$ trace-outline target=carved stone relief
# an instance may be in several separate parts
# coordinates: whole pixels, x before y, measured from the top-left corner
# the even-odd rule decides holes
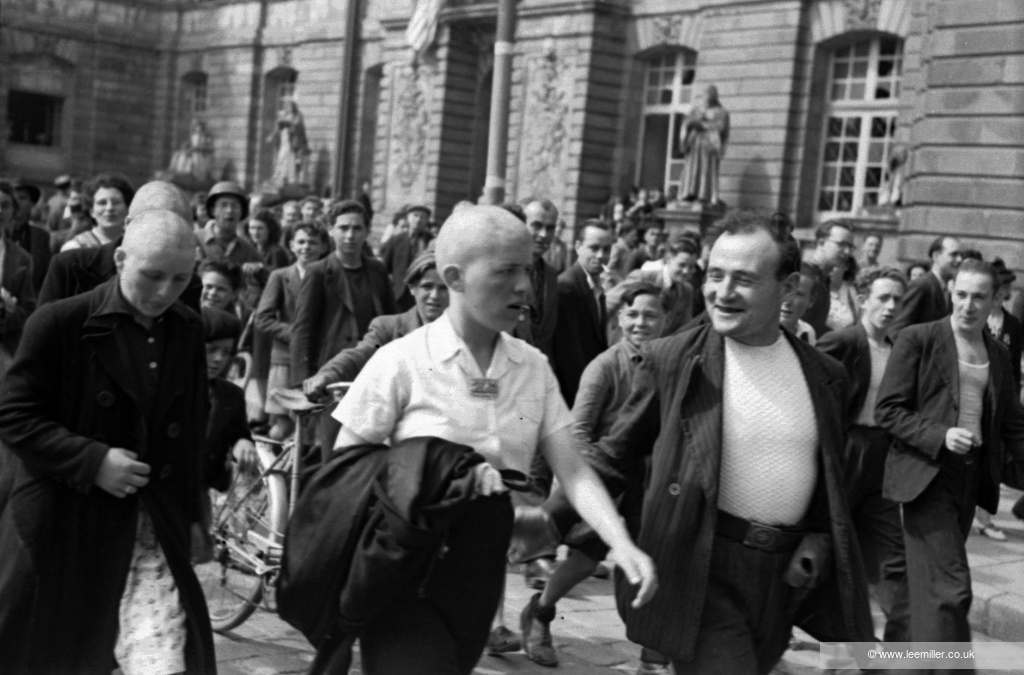
[[[397,181],[406,195],[399,199],[412,198],[424,190],[423,180],[425,175],[427,136],[431,125],[430,99],[435,71],[432,64],[391,64],[393,115],[391,146],[391,174]]]
[[[659,42],[666,44],[678,44],[680,40],[682,32],[684,17],[679,14],[674,16],[661,16],[655,17],[653,21],[656,38]]]
[[[521,139],[519,197],[534,194],[550,198],[559,204],[565,196],[565,171],[568,167],[569,125],[569,113],[573,90],[573,59],[557,51],[553,41],[547,41],[543,52],[528,61],[528,74]]]
[[[846,30],[871,29],[875,29],[877,26],[881,0],[843,0],[847,10],[846,21]]]

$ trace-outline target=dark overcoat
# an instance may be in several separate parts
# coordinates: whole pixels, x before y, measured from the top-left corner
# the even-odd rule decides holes
[[[590,460],[614,493],[624,488],[630,477],[643,471],[642,457],[651,454],[650,482],[646,490],[638,545],[652,557],[659,574],[660,588],[651,601],[639,609],[626,609],[627,638],[678,660],[693,659],[705,602],[716,524],[722,437],[723,338],[707,325],[648,344],[634,378],[633,391],[609,436],[589,448]],[[846,378],[839,364],[788,333],[783,332],[799,359],[813,403],[819,438],[819,478],[808,512],[810,530],[830,534],[834,561],[832,574],[799,605],[792,621],[819,639],[833,641],[873,641],[866,582],[843,486],[840,461],[844,446],[844,411],[846,404]]]
[[[173,366],[162,369],[158,391],[148,419],[141,410],[128,343],[118,326],[132,319],[126,315],[99,311],[117,289],[117,277],[87,293],[43,306],[29,319],[21,346],[0,389],[0,645],[4,673],[65,673],[110,675],[120,604],[132,555],[140,506],[148,512],[176,583],[185,613],[188,632],[186,662],[189,673],[212,673],[216,670],[211,631],[203,595],[190,563],[190,525],[198,519],[208,402],[203,331],[199,315],[178,302],[164,314],[166,354],[174,355]],[[100,463],[111,446],[132,450],[151,467],[150,482],[135,495],[117,499],[93,484]]]

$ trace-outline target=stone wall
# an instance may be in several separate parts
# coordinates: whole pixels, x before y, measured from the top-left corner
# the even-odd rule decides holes
[[[920,3],[913,21],[925,47],[922,68],[925,87],[916,101],[911,137],[912,149],[907,206],[901,225],[901,258],[925,259],[929,242],[938,234],[956,234],[987,257],[999,255],[1014,269],[1024,269],[1024,258],[1020,245],[1024,227],[1024,4],[1011,0],[972,1],[936,0]]]

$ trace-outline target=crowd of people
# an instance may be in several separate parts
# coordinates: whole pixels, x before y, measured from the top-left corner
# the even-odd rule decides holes
[[[447,529],[443,558],[359,630],[363,668],[366,673],[470,673],[483,652],[523,651],[537,665],[558,665],[551,629],[559,600],[608,560],[616,565],[616,597],[629,639],[640,645],[641,673],[769,672],[784,654],[794,625],[823,640],[873,641],[869,594],[885,613],[884,641],[969,642],[970,579],[964,543],[973,525],[994,540],[1006,537],[992,522],[1001,483],[1024,484],[1024,409],[1021,405],[1022,320],[1008,305],[1015,276],[999,259],[987,261],[952,236],[935,239],[925,269],[900,270],[879,263],[883,240],[842,219],[823,223],[802,252],[788,216],[731,210],[709,232],[668,231],[657,215],[658,193],[611,200],[605,212],[568,230],[556,204],[539,196],[496,207],[460,202],[442,224],[427,205],[408,204],[375,236],[370,198],[266,202],[228,181],[192,198],[160,180],[135,188],[121,175],[103,174],[86,184],[61,176],[51,199],[21,181],[0,181],[0,585],[0,651],[10,672],[146,673],[215,672],[213,645],[201,591],[189,565],[210,556],[208,489],[221,490],[255,463],[254,433],[283,441],[295,431],[289,412],[271,392],[293,388],[320,402],[332,383],[352,382],[348,395],[318,414],[305,442],[326,465],[346,451],[433,437],[474,453],[465,508]],[[506,555],[525,562],[525,582],[537,590],[511,631],[501,611]],[[326,652],[317,661],[326,672],[342,672],[346,659]],[[559,565],[553,552],[564,543],[570,552]],[[1012,510],[1024,520],[1024,498]]]

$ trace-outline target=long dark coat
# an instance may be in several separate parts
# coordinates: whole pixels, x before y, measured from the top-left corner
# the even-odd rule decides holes
[[[693,659],[705,601],[717,515],[722,425],[722,395],[724,360],[723,338],[708,325],[649,343],[634,378],[633,391],[608,437],[589,447],[590,460],[614,493],[621,491],[631,476],[642,471],[642,458],[649,453],[652,461],[650,483],[645,492],[641,530],[636,543],[654,559],[661,586],[651,601],[639,609],[627,608],[625,617],[628,639],[680,660]],[[799,360],[813,402],[819,437],[819,479],[808,511],[811,531],[830,533],[834,563],[832,574],[799,605],[792,622],[820,639],[834,641],[869,641],[873,639],[865,577],[843,486],[840,460],[844,446],[844,409],[846,405],[846,378],[839,363],[785,332]]]
[[[4,673],[65,673],[110,675],[121,599],[133,550],[140,504],[145,506],[172,571],[187,618],[186,662],[189,673],[212,673],[216,670],[211,631],[202,591],[190,565],[190,524],[197,520],[208,403],[203,333],[200,317],[179,302],[164,314],[166,353],[174,355],[173,366],[162,370],[157,397],[147,420],[139,406],[141,397],[130,375],[132,355],[120,326],[131,317],[98,311],[117,288],[117,276],[90,292],[43,306],[29,319],[19,351],[0,389],[0,645]],[[111,446],[133,450],[152,468],[150,483],[134,495],[120,500],[93,485],[101,460]]]

